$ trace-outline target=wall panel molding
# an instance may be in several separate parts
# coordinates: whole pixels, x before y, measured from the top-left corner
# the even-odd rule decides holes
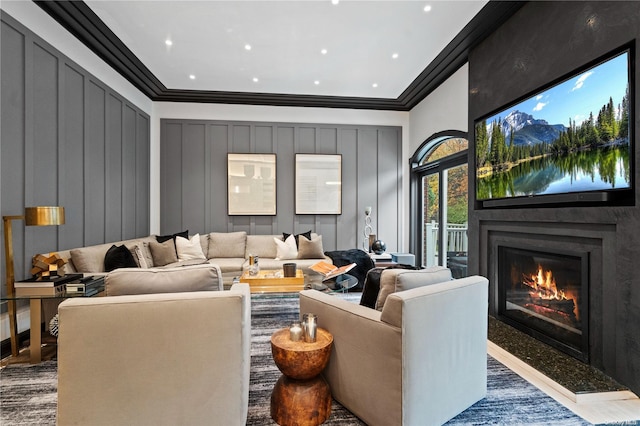
[[[32,255],[147,235],[149,231],[149,168],[150,120],[148,115],[3,11],[0,16],[2,25],[1,76],[2,93],[1,124],[2,132],[0,182],[2,215],[20,215],[26,205],[62,205],[66,211],[66,224],[58,227],[24,227],[24,222],[14,221],[14,242],[16,279],[28,278]],[[6,265],[2,262],[2,277]],[[2,285],[2,295],[7,291]]]
[[[388,251],[394,251],[401,247],[400,214],[402,165],[401,156],[402,127],[383,126],[279,123],[173,119],[162,119],[160,140],[161,176],[161,234],[168,234],[187,229],[192,233],[245,231],[252,234],[279,234],[283,232],[304,232],[310,229],[322,235],[324,250],[332,250],[362,247],[365,206],[373,206],[374,228],[387,245]],[[275,153],[277,163],[277,216],[227,216],[227,181],[226,158],[229,153]],[[341,154],[343,175],[342,186],[342,215],[296,215],[294,207],[295,153]],[[186,129],[204,126],[203,132],[193,132]]]

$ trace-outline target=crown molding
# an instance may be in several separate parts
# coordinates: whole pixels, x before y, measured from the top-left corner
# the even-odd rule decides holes
[[[49,0],[32,0],[41,8],[115,70],[153,101],[238,104],[359,109],[409,111],[447,79],[466,62],[471,49],[483,40],[525,4],[525,1],[490,1],[482,9],[405,90],[397,99],[379,98],[278,94],[241,92],[179,90],[167,88],[131,51],[83,1]]]

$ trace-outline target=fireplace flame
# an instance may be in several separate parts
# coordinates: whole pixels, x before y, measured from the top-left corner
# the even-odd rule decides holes
[[[567,293],[557,287],[556,282],[551,270],[545,270],[539,264],[536,272],[532,274],[523,274],[523,284],[531,288],[529,294],[534,304],[547,309],[552,309],[558,312],[573,313],[578,320],[580,316],[579,309],[575,302],[577,295],[572,292]]]
[[[529,276],[524,275],[524,284],[532,288],[533,290],[530,295],[549,300],[553,299],[558,300],[567,300],[566,296],[562,290],[558,290],[556,283],[551,270],[545,270],[539,265],[536,273]]]

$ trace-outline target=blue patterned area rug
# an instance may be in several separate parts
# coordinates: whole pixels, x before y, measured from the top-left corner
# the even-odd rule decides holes
[[[488,396],[450,421],[447,425],[590,425],[583,420],[492,358],[488,356]],[[248,418],[247,425],[275,425],[270,416],[270,393],[280,374],[271,357],[270,336],[275,330],[285,327],[298,317],[298,297],[294,294],[255,295],[252,299],[252,328],[251,373]],[[55,425],[57,393],[57,366],[55,361],[47,361],[37,365],[13,364],[0,371],[0,425]],[[338,403],[333,401],[331,416],[325,425],[365,425]],[[337,295],[355,303],[359,301],[360,293]]]

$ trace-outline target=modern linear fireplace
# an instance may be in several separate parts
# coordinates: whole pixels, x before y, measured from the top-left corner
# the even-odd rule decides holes
[[[514,247],[499,245],[498,250],[498,318],[507,323],[585,362],[589,362],[589,339],[588,325],[589,253],[557,252],[538,248]]]

